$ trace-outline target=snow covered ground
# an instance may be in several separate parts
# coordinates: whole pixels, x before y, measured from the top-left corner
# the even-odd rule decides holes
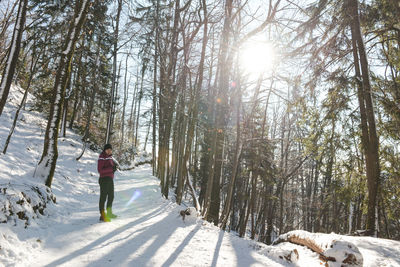
[[[178,215],[179,208],[173,203],[160,197],[158,181],[149,175],[150,167],[141,167],[135,171],[118,176],[116,180],[116,196],[114,210],[120,217],[109,223],[98,223],[98,186],[95,179],[91,179],[89,195],[75,195],[75,205],[70,206],[68,202],[58,204],[69,210],[67,214],[55,220],[50,219],[45,228],[36,228],[26,240],[29,244],[31,259],[20,264],[29,264],[33,266],[109,266],[113,265],[122,266],[249,266],[262,266],[266,264],[272,266],[279,266],[280,264],[253,250],[247,241],[221,231],[214,227],[202,222],[184,222]],[[128,205],[129,201],[136,192],[141,192],[135,200]]]
[[[269,246],[246,239],[239,238],[233,233],[227,233],[204,221],[191,216],[184,221],[179,216],[179,210],[186,209],[161,197],[158,179],[152,176],[150,166],[142,166],[130,171],[116,173],[114,211],[120,217],[109,223],[99,223],[98,200],[99,189],[96,165],[98,154],[89,149],[78,163],[75,159],[82,147],[79,136],[68,130],[66,138],[60,138],[59,147],[59,157],[53,184],[52,191],[57,199],[56,205],[49,201],[43,214],[31,213],[28,222],[15,216],[6,223],[0,223],[0,266],[321,266],[322,262],[316,253],[304,247],[286,242],[273,246]],[[0,155],[0,185],[11,187],[17,192],[26,185],[40,185],[41,181],[37,181],[32,176],[42,150],[45,121],[40,115],[33,112],[23,112],[22,119],[19,123],[6,155]],[[364,266],[400,266],[400,242],[366,237],[350,237],[331,234],[325,236],[350,242],[356,246],[362,254]],[[13,99],[6,107],[4,114],[0,119],[0,148],[2,148],[13,118],[13,110],[20,95],[14,86]],[[294,249],[298,252],[298,257],[293,253]]]

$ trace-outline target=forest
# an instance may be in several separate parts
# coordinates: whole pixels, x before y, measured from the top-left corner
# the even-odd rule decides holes
[[[4,155],[13,144],[13,134],[18,125],[20,111],[25,109],[28,96],[32,95],[35,104],[30,109],[45,115],[47,122],[43,135],[43,150],[34,177],[51,189],[57,164],[59,139],[66,136],[66,129],[72,129],[81,135],[84,146],[78,148],[78,162],[88,148],[100,151],[104,144],[111,143],[114,148],[114,156],[123,167],[129,168],[136,157],[151,157],[153,175],[158,177],[163,198],[195,206],[203,218],[224,230],[268,244],[281,234],[297,229],[315,232],[375,236],[400,241],[400,2],[395,0],[77,0],[0,0],[0,116],[5,116],[4,109],[13,83],[20,85],[26,92],[16,111],[14,121],[6,140],[0,140],[0,149]]]

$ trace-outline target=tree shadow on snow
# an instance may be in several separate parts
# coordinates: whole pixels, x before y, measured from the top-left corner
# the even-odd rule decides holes
[[[173,234],[178,227],[177,222],[177,215],[174,213],[169,213],[166,217],[161,219],[144,230],[139,233],[136,232],[136,236],[131,234],[120,239],[125,239],[125,242],[119,242],[120,245],[115,247],[104,256],[86,266],[98,267],[96,266],[103,266],[112,262],[118,263],[119,265],[132,266],[143,266],[148,264],[153,255],[155,255],[158,250],[163,248],[164,245]],[[125,263],[130,260],[129,256],[138,251],[145,246],[145,250],[138,253],[129,263]]]
[[[77,202],[72,204],[76,207],[76,212],[72,212],[62,215],[64,216],[62,221],[57,221],[58,217],[54,217],[55,221],[51,221],[53,222],[55,229],[62,229],[53,231],[42,238],[47,239],[49,234],[51,234],[50,243],[49,241],[48,247],[53,247],[54,243],[56,243],[66,234],[71,235],[76,232],[82,232],[86,229],[98,224],[99,220],[98,201],[99,195],[94,196],[89,196],[93,199],[82,204],[79,199],[73,200]],[[114,204],[114,210],[117,214],[121,215],[120,218],[132,218],[140,214],[146,214],[149,209],[149,199],[145,197],[152,195],[155,186],[153,185],[140,186],[140,187],[118,190],[118,185],[116,185]],[[125,206],[126,202],[130,200],[123,197],[124,196],[131,196],[136,190],[140,190],[142,193],[142,197],[138,199],[132,204],[128,206]],[[140,182],[146,181],[146,177],[134,179]],[[160,210],[150,211],[151,213],[155,213]],[[47,242],[43,244],[46,249]],[[128,182],[123,180],[120,182]],[[75,242],[71,239],[71,243]],[[53,219],[51,216],[49,220]]]
[[[198,223],[195,228],[189,233],[181,243],[164,263],[162,266],[162,267],[166,267],[171,266],[178,256],[189,243],[190,241],[199,230],[201,227]]]
[[[237,266],[250,266],[254,264],[259,264],[255,266],[266,266],[266,263],[261,262],[256,259],[251,253],[257,253],[255,249],[251,247],[251,243],[249,241],[232,234],[229,239],[230,241],[231,246],[234,248],[235,252]],[[282,262],[276,261],[276,260],[265,255],[259,254],[260,256],[268,258],[268,260],[277,264],[283,266]]]
[[[218,242],[217,240],[216,246],[214,252],[213,258],[211,266],[213,267],[217,266],[218,256],[219,258],[219,253],[222,243],[224,235],[225,234],[223,230],[220,230],[218,237]]]
[[[156,209],[141,217],[112,231],[87,245],[73,252],[72,253],[54,261],[46,265],[48,267],[61,265],[80,256],[90,252],[94,248],[99,245],[107,241],[116,235],[120,234],[128,229],[140,224],[158,215],[164,211],[164,204]]]

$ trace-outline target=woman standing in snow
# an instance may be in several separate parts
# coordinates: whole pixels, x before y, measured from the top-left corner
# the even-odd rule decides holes
[[[98,163],[98,171],[100,175],[99,179],[100,189],[99,209],[100,211],[100,221],[108,222],[113,218],[118,217],[112,213],[112,204],[114,197],[114,184],[113,180],[115,171],[117,166],[112,157],[112,148],[111,144],[106,144],[102,152],[99,156]],[[104,205],[107,198],[107,215],[105,212]]]

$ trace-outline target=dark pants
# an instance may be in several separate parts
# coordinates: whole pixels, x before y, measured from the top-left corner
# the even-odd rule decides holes
[[[101,177],[100,179],[99,177],[100,191],[99,208],[100,212],[105,210],[104,209],[104,205],[107,198],[107,208],[111,208],[114,197],[114,186],[113,179],[110,177]]]

